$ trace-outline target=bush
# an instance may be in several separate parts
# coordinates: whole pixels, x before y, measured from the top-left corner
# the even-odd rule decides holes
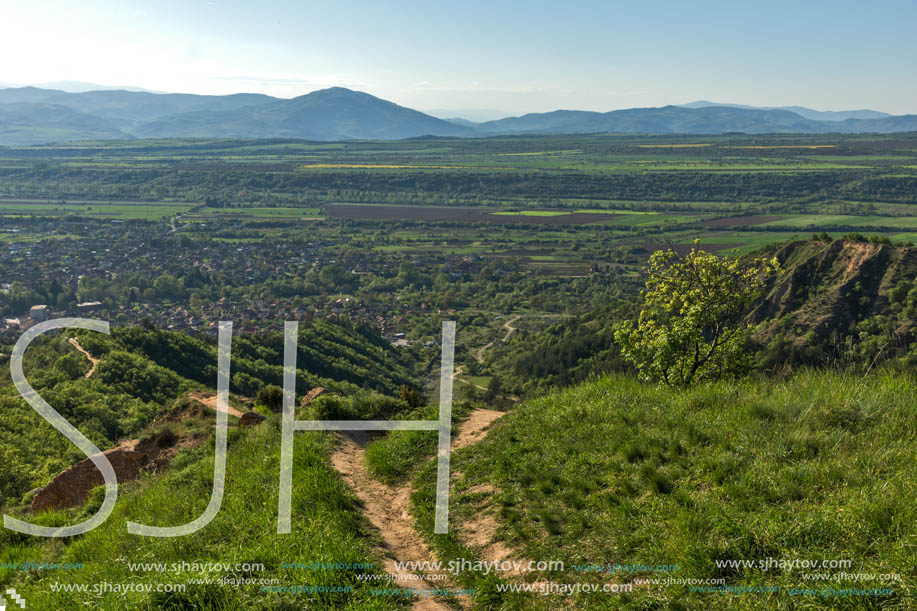
[[[399,397],[401,401],[405,402],[411,409],[419,407],[425,404],[425,401],[419,390],[415,387],[406,385],[401,385],[400,390]]]
[[[2,504],[3,499],[7,499],[19,497],[28,487],[29,483],[29,478],[26,473],[21,460],[17,452],[12,448],[6,448],[0,445],[0,465],[2,465],[2,469],[0,469],[0,504]]]
[[[268,385],[261,388],[257,393],[255,398],[255,402],[266,407],[271,411],[275,413],[282,413],[283,401],[283,389],[275,385]]]
[[[684,388],[698,382],[742,375],[751,367],[747,347],[749,328],[741,319],[764,293],[766,277],[780,269],[777,260],[724,258],[694,248],[683,259],[673,250],[655,252],[650,259],[642,306],[636,325],[626,322],[616,325],[614,335],[624,356],[634,365],[643,380]]]
[[[309,404],[309,410],[314,418],[320,420],[364,420],[391,419],[396,415],[410,409],[409,405],[404,401],[372,392],[365,392],[349,397],[342,397],[338,395],[323,394]]]
[[[179,435],[177,426],[173,423],[163,423],[152,429],[149,433],[149,438],[153,440],[156,446],[160,448],[165,448],[172,447],[178,441]]]

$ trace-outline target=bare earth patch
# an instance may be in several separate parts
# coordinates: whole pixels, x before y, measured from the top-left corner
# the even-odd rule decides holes
[[[426,546],[414,528],[410,510],[410,500],[411,488],[409,484],[396,487],[390,487],[370,477],[365,468],[365,447],[372,437],[366,431],[348,431],[341,434],[341,443],[331,455],[331,464],[353,490],[362,503],[364,513],[371,523],[381,534],[388,556],[385,561],[385,570],[397,578],[396,587],[440,588],[449,583],[447,574],[439,574],[440,578],[427,581],[421,579],[421,575],[396,567],[395,562],[414,562],[435,561],[436,557]],[[504,414],[494,410],[479,409],[473,412],[461,426],[452,446],[453,451],[478,442],[483,439],[490,424]],[[426,598],[414,602],[413,609],[420,611],[445,610],[449,607],[434,599]],[[464,597],[458,597],[462,606],[469,606],[471,601]]]
[[[95,358],[86,350],[80,345],[77,339],[72,337],[67,341],[72,345],[80,352],[89,360],[91,364],[91,368],[85,375],[86,378],[90,378],[93,374],[100,359]]]
[[[217,411],[217,395],[213,393],[207,393],[199,391],[192,391],[188,393],[189,397],[201,403],[206,407],[214,412]],[[227,404],[227,413],[238,418],[242,416],[242,412]]]
[[[389,556],[385,561],[385,570],[398,579],[392,587],[409,588],[431,588],[442,587],[443,580],[436,579],[429,583],[413,572],[397,568],[395,562],[421,562],[434,559],[433,555],[426,547],[413,527],[410,512],[410,485],[390,487],[371,478],[364,469],[365,447],[371,437],[367,431],[348,431],[342,433],[340,444],[331,457],[331,463],[362,502],[364,513],[374,527],[380,532]],[[429,597],[414,602],[413,609],[420,611],[437,611],[450,609],[445,605]]]
[[[183,432],[179,428],[180,433],[172,439],[165,442],[150,438],[125,440],[103,452],[114,470],[118,482],[122,483],[136,479],[144,472],[157,471],[166,467],[180,451],[198,446],[209,438],[208,434]],[[44,487],[37,489],[29,510],[35,512],[51,509],[62,509],[79,506],[85,502],[93,488],[104,484],[104,477],[89,457],[74,464],[57,475]],[[181,406],[155,417],[151,427],[168,422],[181,422],[192,416],[192,410]]]
[[[459,433],[453,441],[452,446],[452,451],[480,442],[486,436],[490,426],[494,421],[504,415],[504,412],[494,410],[482,409],[477,409],[472,412],[469,417],[460,428]]]

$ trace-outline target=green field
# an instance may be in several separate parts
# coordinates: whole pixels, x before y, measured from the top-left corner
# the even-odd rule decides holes
[[[19,217],[36,216],[60,216],[75,215],[95,218],[133,220],[159,220],[187,212],[195,206],[191,204],[168,203],[158,202],[109,202],[105,201],[69,202],[0,200],[0,216],[15,216]]]
[[[917,228],[917,216],[866,216],[802,214],[800,215],[792,215],[782,220],[765,223],[762,225],[776,227],[830,227],[853,226],[867,229],[871,227],[892,227],[904,229]]]
[[[151,140],[0,149],[0,216],[9,219],[74,217],[116,220],[175,220],[177,234],[195,238],[206,234],[224,243],[248,244],[266,240],[299,239],[307,220],[310,235],[335,243],[353,239],[365,249],[391,256],[468,256],[520,261],[532,272],[566,278],[580,276],[610,263],[623,276],[634,274],[650,252],[669,244],[688,247],[697,237],[713,251],[746,253],[767,244],[822,231],[838,236],[854,230],[900,236],[917,230],[917,141],[913,135],[735,136],[642,136],[620,135],[546,136],[331,143],[288,141]],[[27,226],[18,237],[35,236]]]
[[[237,216],[254,218],[287,219],[293,219],[316,218],[320,216],[321,211],[317,208],[261,207],[243,206],[220,209],[211,209],[205,208],[197,210],[191,218],[197,218]]]

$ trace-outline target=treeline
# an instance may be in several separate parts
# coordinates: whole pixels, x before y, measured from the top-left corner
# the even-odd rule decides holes
[[[855,170],[804,172],[727,172],[679,171],[600,173],[569,171],[506,171],[472,170],[441,171],[301,170],[290,164],[286,171],[267,172],[233,163],[204,170],[183,165],[127,170],[104,167],[77,167],[56,165],[0,168],[1,195],[17,197],[59,198],[90,197],[104,199],[153,199],[221,202],[224,206],[236,202],[317,202],[326,201],[469,202],[509,197],[541,202],[559,198],[594,198],[631,200],[767,202],[801,198],[832,198],[917,204],[917,177],[906,175],[886,175],[876,170]]]

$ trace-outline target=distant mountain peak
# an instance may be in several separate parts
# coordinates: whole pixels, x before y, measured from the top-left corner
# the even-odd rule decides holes
[[[868,109],[833,111],[821,111],[802,106],[760,107],[740,104],[722,103],[713,102],[706,100],[700,100],[685,104],[679,107],[694,109],[709,107],[727,107],[754,110],[782,110],[792,112],[807,119],[818,121],[844,121],[848,119],[878,119],[891,117],[892,115],[879,111]]]
[[[363,139],[385,140],[424,137],[477,137],[495,135],[613,133],[643,134],[796,133],[881,133],[917,131],[917,115],[893,116],[870,110],[846,111],[817,111],[803,107],[760,108],[703,101],[652,108],[634,108],[604,112],[563,109],[477,123],[460,119],[444,120],[361,91],[335,86],[313,91],[288,100],[250,93],[227,95],[160,94],[143,91],[97,90],[75,93],[32,86],[0,89],[0,127],[0,145],[38,144],[56,141],[144,137],[261,138],[293,138],[324,141]],[[58,108],[58,112],[48,114],[48,107]]]

